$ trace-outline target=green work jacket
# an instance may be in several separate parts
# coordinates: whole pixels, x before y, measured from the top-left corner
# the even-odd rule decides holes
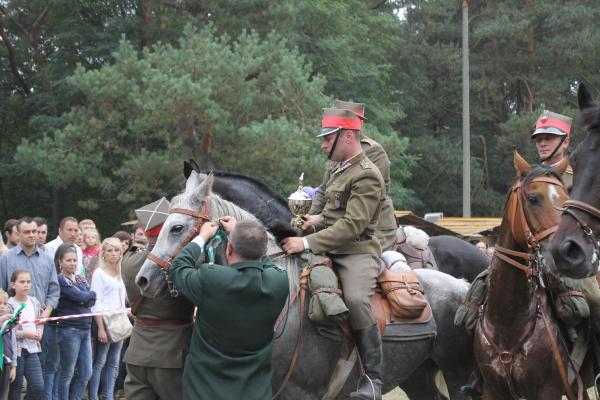
[[[289,292],[287,272],[275,266],[270,260],[265,258],[259,261],[245,261],[226,266],[204,264],[195,270],[194,265],[203,249],[195,243],[190,243],[177,256],[170,267],[169,274],[176,287],[198,308],[196,321],[193,330],[191,348],[185,364],[183,382],[184,400],[229,400],[233,399],[256,400],[270,400],[272,395],[271,382],[272,375],[271,358],[275,322],[284,305]]]

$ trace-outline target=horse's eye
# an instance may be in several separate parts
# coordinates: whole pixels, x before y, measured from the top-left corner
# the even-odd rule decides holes
[[[171,228],[170,232],[173,233],[178,233],[182,232],[183,228],[183,225],[175,225]]]
[[[534,205],[538,205],[538,197],[534,195],[529,195],[527,199],[530,204],[536,206]]]

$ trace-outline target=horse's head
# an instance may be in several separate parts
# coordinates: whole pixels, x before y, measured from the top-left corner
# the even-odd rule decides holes
[[[525,251],[534,243],[544,244],[553,232],[560,221],[561,214],[560,209],[564,201],[568,199],[568,194],[560,178],[568,166],[568,160],[564,160],[555,168],[540,166],[532,166],[515,151],[514,163],[519,178],[512,187],[506,206],[504,224],[508,224],[514,244]]]
[[[579,144],[572,157],[572,163],[574,178],[570,201],[565,204],[565,210],[558,229],[549,246],[549,250],[554,259],[555,267],[558,273],[576,279],[594,275],[598,269],[598,242],[600,235],[600,172],[600,105],[594,103],[591,96],[582,83],[578,91],[579,114],[576,119],[587,128],[588,134],[584,141]]]
[[[191,171],[187,179],[185,191],[171,200],[172,210],[183,210],[176,212],[172,212],[164,223],[150,256],[144,263],[136,277],[135,281],[144,296],[152,298],[157,296],[167,288],[167,277],[164,267],[168,267],[179,246],[187,239],[196,225],[205,221],[204,216],[210,217],[211,211],[208,206],[212,188],[213,179],[212,175],[201,176],[195,171]]]

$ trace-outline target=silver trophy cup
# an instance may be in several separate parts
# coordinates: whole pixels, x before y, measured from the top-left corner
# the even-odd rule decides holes
[[[294,217],[292,221],[292,225],[297,228],[301,228],[304,223],[303,216],[309,212],[312,203],[312,199],[307,193],[303,191],[303,181],[304,173],[302,173],[299,179],[299,185],[296,191],[288,197],[288,206]]]

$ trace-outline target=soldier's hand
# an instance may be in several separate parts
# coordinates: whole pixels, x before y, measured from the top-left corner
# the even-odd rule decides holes
[[[220,217],[219,221],[222,225],[225,232],[229,234],[234,228],[237,223],[236,219],[234,217],[230,216],[226,216],[221,218]]]
[[[285,238],[282,242],[282,247],[284,251],[288,254],[292,254],[299,253],[305,250],[303,238],[299,237],[287,237],[289,238]]]
[[[204,240],[205,243],[211,238],[215,235],[219,227],[217,223],[213,222],[206,222],[201,226],[200,231],[200,235]]]
[[[320,221],[322,217],[321,214],[315,215],[306,214],[304,217],[304,218],[308,224],[313,225],[314,225]]]

